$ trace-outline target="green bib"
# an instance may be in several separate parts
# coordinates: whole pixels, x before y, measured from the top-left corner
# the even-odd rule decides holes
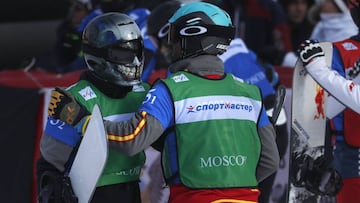
[[[149,88],[149,85],[145,84],[134,86],[133,90],[127,94],[125,98],[118,99],[110,98],[97,89],[94,85],[85,80],[81,80],[67,89],[75,98],[80,103],[90,112],[95,104],[99,105],[105,120],[118,121],[124,121],[130,119],[131,117],[141,104]],[[145,162],[145,153],[143,152],[137,154],[131,157],[110,149],[107,162],[102,175],[98,181],[97,186],[101,186],[126,182],[139,180],[141,170]]]
[[[167,79],[163,80],[170,92],[174,103],[176,140],[178,156],[179,176],[182,183],[188,187],[193,188],[219,188],[242,187],[252,187],[257,186],[256,173],[256,168],[259,160],[261,147],[260,139],[257,130],[257,124],[262,106],[261,96],[258,87],[246,83],[230,74],[226,75],[225,79],[217,80],[206,79],[186,72],[179,72]],[[170,177],[169,170],[165,170],[170,167],[165,162],[164,169],[165,177]],[[164,151],[168,150],[166,145]]]

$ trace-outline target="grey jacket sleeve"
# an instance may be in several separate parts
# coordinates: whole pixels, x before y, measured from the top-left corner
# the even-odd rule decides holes
[[[106,131],[107,131],[109,143],[109,147],[122,153],[129,155],[134,155],[142,151],[148,147],[160,137],[164,130],[160,122],[154,117],[150,115],[145,112],[137,112],[130,120],[123,122],[118,122],[104,121]]]
[[[272,126],[271,124],[266,126],[259,129],[258,128],[259,137],[260,135],[261,144],[262,148],[260,158],[257,169],[256,174],[256,175],[258,182],[260,182],[272,174],[277,171],[279,164],[280,159],[278,149],[276,143],[276,134],[273,125]]]
[[[61,172],[64,172],[65,168],[65,165],[69,158],[74,148],[66,144],[61,142],[50,136],[45,133],[44,133],[41,138],[40,143],[40,151],[43,158]]]

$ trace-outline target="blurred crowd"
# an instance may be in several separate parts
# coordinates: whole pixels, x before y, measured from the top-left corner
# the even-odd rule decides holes
[[[301,42],[307,39],[314,39],[320,41],[339,41],[357,33],[357,26],[352,22],[351,17],[343,1],[333,0],[209,0],[202,1],[215,4],[229,13],[236,28],[236,37],[241,38],[249,49],[253,51],[264,69],[268,78],[273,85],[278,82],[278,76],[273,66],[293,67],[297,59],[297,50]],[[164,24],[164,18],[161,14],[157,16],[153,16],[149,26],[146,20],[154,8],[158,5],[171,0],[156,0],[152,1],[138,0],[114,0],[110,1],[100,0],[71,0],[67,15],[59,25],[56,31],[56,45],[42,55],[34,56],[29,60],[24,60],[20,68],[25,70],[38,69],[55,73],[66,73],[87,68],[82,56],[81,43],[81,35],[84,28],[91,19],[103,13],[115,11],[127,14],[135,19],[142,31],[145,40]],[[156,55],[157,46],[167,39],[153,40],[145,42],[146,63],[143,78],[148,82],[152,82],[159,76],[166,76],[166,62],[154,65],[152,57],[163,57],[163,55]],[[181,3],[191,2],[192,0],[182,0]]]
[[[297,59],[297,50],[301,42],[307,39],[314,39],[320,41],[339,41],[357,33],[357,26],[352,22],[351,17],[343,1],[335,0],[221,0],[202,0],[206,2],[214,4],[222,8],[230,14],[236,29],[236,36],[242,39],[248,48],[253,51],[264,69],[270,82],[274,85],[278,82],[278,76],[273,66],[293,67]],[[59,25],[56,31],[56,44],[45,53],[23,61],[20,68],[27,70],[36,69],[56,73],[66,73],[87,68],[82,56],[81,43],[81,35],[84,28],[91,19],[102,13],[115,11],[127,14],[134,18],[140,27],[145,39],[159,29],[165,18],[161,15],[153,16],[149,27],[146,20],[154,8],[158,5],[171,0],[158,0],[154,1],[136,0],[115,0],[111,1],[97,0],[71,0],[67,15]],[[145,43],[146,62],[145,67],[143,79],[151,83],[159,76],[166,76],[166,64],[155,64],[151,57],[163,57],[163,54],[156,55],[157,46],[167,39],[163,39],[159,41],[149,40]],[[192,1],[181,0],[181,4]]]

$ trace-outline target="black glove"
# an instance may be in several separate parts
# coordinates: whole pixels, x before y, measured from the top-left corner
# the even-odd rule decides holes
[[[50,102],[48,108],[48,115],[61,120],[69,124],[74,126],[75,125],[80,121],[81,121],[83,117],[90,114],[87,110],[80,105],[78,103],[74,98],[74,97],[64,90],[61,89],[56,87],[52,92],[51,95]]]
[[[300,44],[300,47],[298,51],[300,60],[303,62],[304,66],[308,65],[312,60],[318,57],[324,57],[325,54],[322,48],[318,42],[314,40],[307,40]]]
[[[47,171],[42,174],[42,175],[40,179],[40,189],[38,197],[38,202],[41,203],[77,203],[78,199],[73,191],[69,177],[66,177],[61,174],[54,171]]]

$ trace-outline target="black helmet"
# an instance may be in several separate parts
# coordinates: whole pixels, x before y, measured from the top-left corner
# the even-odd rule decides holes
[[[179,1],[175,0],[173,1],[167,1],[157,6],[153,9],[148,17],[147,24],[147,35],[150,35],[155,37],[159,39],[159,40],[165,37],[167,37],[167,35],[169,28],[168,19],[180,8],[181,4]]]
[[[223,10],[213,4],[202,2],[192,2],[187,4],[186,4],[176,11],[173,16],[169,20],[170,26],[169,43],[173,45],[173,59],[174,61],[185,58],[197,56],[203,54],[217,55],[225,52],[235,34],[235,29],[228,14]]]
[[[124,14],[110,12],[98,16],[89,22],[85,28],[83,34],[82,43],[85,60],[89,69],[94,72],[97,76],[106,81],[123,86],[131,86],[139,83],[143,69],[144,60],[143,45],[143,41],[140,30],[132,18]]]

